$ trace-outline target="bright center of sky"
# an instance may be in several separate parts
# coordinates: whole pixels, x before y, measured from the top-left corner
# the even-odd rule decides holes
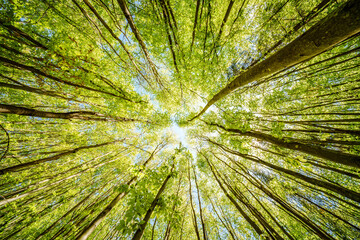
[[[183,128],[179,127],[176,123],[173,123],[170,128],[171,130],[174,134],[177,139],[178,140],[184,145],[182,146],[188,147],[188,144],[186,138],[186,132],[185,128]]]

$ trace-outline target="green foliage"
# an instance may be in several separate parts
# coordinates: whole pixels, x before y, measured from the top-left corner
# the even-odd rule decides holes
[[[0,156],[0,239],[77,239],[99,216],[101,220],[88,239],[131,239],[136,231],[143,230],[143,239],[190,239],[197,239],[195,227],[202,239],[239,239],[301,239],[358,239],[360,226],[358,161],[360,153],[359,129],[359,36],[353,36],[314,58],[237,89],[214,105],[199,119],[189,122],[212,97],[238,76],[278,51],[337,9],[344,1],[266,1],[262,0],[226,1],[192,1],[186,0],[124,1],[132,18],[124,13],[117,1],[79,0],[2,0],[0,4]],[[186,137],[178,136],[176,125],[186,133]],[[155,199],[166,180],[164,191]],[[150,212],[149,222],[144,217]]]

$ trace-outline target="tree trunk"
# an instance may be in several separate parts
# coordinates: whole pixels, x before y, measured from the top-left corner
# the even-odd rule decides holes
[[[40,191],[48,188],[52,186],[57,185],[57,186],[61,183],[65,181],[81,175],[90,170],[95,169],[104,165],[112,162],[117,161],[117,159],[113,159],[113,160],[102,162],[101,162],[97,164],[80,171],[81,172],[76,173],[64,178],[58,180],[49,184],[39,187],[27,192],[16,196],[11,198],[5,198],[7,199],[0,200],[0,206],[1,206],[25,197],[31,194],[33,194]],[[35,184],[33,185],[37,185],[39,184]]]
[[[163,183],[154,199],[151,204],[151,205],[146,214],[143,220],[143,221],[142,225],[141,223],[138,229],[135,233],[132,239],[133,240],[140,240],[142,237],[147,224],[154,210],[161,195],[165,189],[166,187],[167,182],[168,182],[172,175],[172,171],[166,178]]]
[[[44,118],[68,119],[73,119],[97,121],[107,121],[124,122],[128,122],[141,121],[143,120],[138,120],[129,118],[117,117],[107,117],[101,114],[93,112],[87,111],[78,111],[62,113],[37,110],[29,108],[21,107],[12,105],[4,104],[0,104],[0,113],[10,114],[14,114],[28,116]]]
[[[331,191],[346,197],[352,200],[360,203],[360,193],[354,191],[349,189],[344,188],[343,186],[313,178],[307,176],[288,169],[286,169],[264,161],[263,160],[251,155],[243,154],[237,151],[232,150],[222,145],[212,142],[213,143],[217,145],[222,149],[227,152],[244,158],[253,162],[257,164],[261,164],[268,167],[272,169],[289,175],[302,180],[315,186],[323,188]]]
[[[192,39],[190,49],[191,52],[192,50],[193,44],[194,44],[196,29],[197,22],[199,9],[200,4],[200,0],[197,0],[195,15],[193,30],[192,35]]]
[[[193,169],[194,177],[197,190],[198,199],[199,205],[200,218],[202,226],[203,234],[203,236],[204,240],[205,240],[209,239],[207,238],[207,234],[205,224],[202,208],[201,202],[200,193],[197,181],[196,173],[194,167]]]
[[[127,195],[128,191],[123,191],[125,192],[118,193],[116,197],[107,205],[103,211],[99,213],[96,217],[89,225],[85,227],[77,237],[76,239],[79,240],[86,240],[96,228],[105,218],[109,213],[117,204],[119,202]],[[143,166],[145,167],[154,156],[156,153],[160,145],[159,144],[151,154],[149,158],[144,162]],[[127,183],[127,187],[128,185],[129,187],[134,184],[137,179],[137,176],[133,176]]]
[[[191,181],[191,175],[190,168],[191,168],[190,164],[190,160],[188,158],[188,170],[189,188],[189,193],[191,209],[192,214],[192,218],[196,235],[198,240],[200,240],[200,235],[199,233],[197,221],[196,214],[193,204],[192,192]]]
[[[360,32],[360,1],[356,0],[350,0],[344,4],[331,14],[312,27],[302,35],[286,46],[268,58],[263,61],[258,63],[239,75],[230,83],[211,98],[201,112],[189,120],[191,121],[202,115],[209,107],[235,90],[247,84],[264,78],[300,63],[308,60],[323,52],[327,51],[337,44]]]
[[[322,239],[326,239],[335,240],[333,237],[323,230],[316,224],[310,219],[305,216],[302,212],[300,212],[295,208],[285,201],[265,185],[263,185],[260,181],[250,174],[247,174],[243,164],[241,168],[244,173],[244,177],[254,186],[263,192],[269,197],[279,204],[287,213],[302,224],[302,225],[307,227],[313,231],[318,237]]]
[[[323,148],[301,143],[294,140],[286,141],[272,136],[268,134],[263,133],[256,131],[246,131],[244,132],[240,130],[236,129],[229,129],[217,124],[208,124],[221,128],[226,131],[236,133],[240,136],[247,136],[256,138],[260,140],[268,142],[276,145],[282,147],[293,150],[298,151],[305,153],[327,160],[337,163],[352,167],[360,168],[360,156],[355,155],[341,152],[339,151]]]
[[[80,147],[73,149],[67,151],[54,156],[41,159],[30,162],[19,164],[11,167],[5,168],[0,170],[0,175],[2,175],[8,172],[12,172],[17,171],[23,168],[39,164],[44,162],[53,161],[58,159],[64,156],[66,156],[84,149],[89,149],[104,146],[126,140],[124,139],[122,140],[116,140],[111,142],[101,143],[103,144],[98,144],[87,146]]]
[[[236,201],[225,189],[218,178],[213,166],[205,155],[201,153],[203,155],[207,162],[214,176],[220,187],[224,193],[231,202],[236,208],[239,212],[252,227],[256,232],[260,237],[263,233],[263,232],[257,225],[242,209]]]
[[[117,0],[117,1],[131,28],[131,29],[139,43],[144,54],[148,62],[156,80],[157,80],[158,84],[162,85],[161,81],[160,80],[159,75],[156,69],[156,67],[152,61],[146,48],[146,46],[141,36],[139,31],[134,22],[126,3],[124,0]]]
[[[25,65],[6,58],[0,56],[0,62],[2,62],[6,65],[16,69],[21,69],[25,71],[29,71],[35,74],[35,75],[39,75],[53,80],[60,83],[68,85],[73,87],[87,90],[98,93],[101,93],[116,97],[121,98],[128,101],[133,102],[133,101],[129,99],[122,96],[119,96],[110,92],[104,91],[105,90],[96,89],[73,82],[66,80],[60,78],[52,75],[44,71],[38,69],[32,66]]]

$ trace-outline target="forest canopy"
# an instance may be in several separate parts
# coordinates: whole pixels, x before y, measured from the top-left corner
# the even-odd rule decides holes
[[[360,239],[360,4],[359,0],[150,0],[146,1],[118,0],[0,0],[0,239],[161,239],[165,240],[250,239]]]

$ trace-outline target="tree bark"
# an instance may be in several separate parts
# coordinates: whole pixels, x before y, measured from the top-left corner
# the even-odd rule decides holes
[[[261,164],[270,168],[289,175],[302,180],[315,186],[323,188],[331,191],[346,197],[352,200],[360,203],[360,193],[354,191],[349,189],[344,188],[343,186],[339,185],[313,178],[307,176],[288,169],[286,169],[264,161],[254,156],[249,155],[240,153],[240,152],[233,150],[230,149],[224,146],[211,141],[213,143],[217,145],[222,149],[227,152],[244,158],[258,164]]]
[[[95,219],[92,220],[90,224],[85,227],[76,238],[78,240],[85,240],[93,233],[96,228],[105,218],[114,207],[127,195],[128,191],[123,191],[125,192],[118,193],[116,197],[105,207],[105,209],[98,214]],[[143,166],[145,167],[155,155],[157,150],[160,145],[159,144],[151,154],[149,158],[144,162]],[[133,176],[127,183],[127,187],[128,185],[129,187],[134,184],[137,179],[137,176]]]
[[[161,195],[165,189],[166,187],[167,182],[168,182],[172,175],[172,171],[166,178],[163,183],[154,199],[151,204],[151,205],[146,214],[143,220],[143,221],[142,225],[141,223],[138,229],[135,233],[132,239],[133,240],[140,240],[142,237],[147,224],[154,210]]]
[[[239,165],[244,173],[242,176],[246,179],[254,186],[263,192],[269,197],[279,204],[287,213],[295,219],[313,231],[316,235],[322,239],[326,239],[335,240],[333,237],[323,230],[316,224],[310,219],[305,216],[302,212],[300,212],[290,204],[285,201],[265,185],[263,185],[260,181],[250,174],[247,173],[245,168],[242,164],[240,165],[239,163]],[[239,173],[238,171],[235,172]]]
[[[263,227],[270,237],[277,240],[284,240],[277,232],[268,222],[264,217],[261,212],[256,209],[249,201],[245,196],[236,186],[232,186],[228,183],[220,176],[223,180],[224,183],[227,187],[233,194],[248,210],[258,221]]]
[[[209,107],[235,90],[249,83],[256,81],[302,62],[309,60],[317,55],[330,49],[337,44],[360,32],[360,1],[356,0],[350,0],[344,4],[331,14],[312,27],[302,35],[286,46],[265,60],[256,64],[244,72],[239,75],[230,83],[211,98],[203,109],[196,116],[188,121],[192,121],[202,115]]]
[[[190,201],[192,216],[193,223],[197,239],[200,240],[200,235],[199,233],[197,221],[196,214],[193,204],[192,192],[191,181],[191,175],[190,168],[191,168],[190,164],[190,160],[188,158],[188,170],[189,188],[189,193]]]
[[[42,190],[50,188],[51,186],[58,185],[63,182],[67,180],[69,180],[80,175],[81,175],[90,170],[98,168],[104,165],[115,161],[119,159],[111,159],[113,160],[98,163],[98,164],[92,166],[82,170],[80,172],[76,173],[64,178],[60,179],[56,181],[40,187],[34,189],[25,193],[18,195],[17,193],[17,196],[0,200],[0,206],[1,206],[25,197],[31,194],[33,194]],[[38,184],[33,184],[36,185]]]
[[[207,240],[208,239],[207,235],[206,226],[205,228],[205,223],[203,215],[202,207],[201,202],[200,193],[197,181],[196,173],[194,167],[193,169],[194,177],[197,190],[198,200],[199,204],[200,220],[201,220],[203,236],[204,240]]]
[[[205,155],[201,153],[204,157],[206,160],[214,176],[220,187],[224,193],[230,201],[235,207],[239,212],[251,226],[256,232],[260,237],[263,233],[263,232],[257,225],[242,209],[236,201],[225,189],[218,178],[213,166],[210,162],[210,161]]]
[[[195,15],[193,30],[192,35],[192,39],[190,49],[191,52],[192,50],[193,44],[194,44],[196,29],[197,22],[199,9],[200,4],[200,0],[197,0]]]
[[[78,84],[67,80],[61,79],[46,72],[38,69],[32,66],[25,65],[14,61],[10,59],[6,58],[0,56],[0,62],[2,62],[6,65],[16,69],[21,69],[27,71],[29,71],[33,73],[53,80],[57,82],[71,86],[77,88],[79,88],[99,93],[101,93],[116,97],[123,99],[127,101],[133,102],[133,101],[129,99],[122,96],[119,96],[115,94],[105,91],[82,85],[83,84]]]
[[[279,139],[268,134],[263,133],[256,131],[242,131],[238,129],[234,129],[226,128],[220,125],[216,124],[208,124],[211,125],[216,126],[228,132],[236,133],[240,136],[244,136],[253,137],[266,142],[285,148],[309,154],[313,156],[317,157],[333,162],[356,168],[360,168],[360,156],[355,155],[334,150],[330,149],[323,148],[301,143],[294,140],[284,141],[286,140]]]
[[[148,62],[156,80],[157,80],[158,84],[162,85],[158,72],[157,72],[155,64],[152,61],[150,57],[145,44],[141,36],[139,31],[134,22],[126,3],[124,0],[117,0],[118,3],[131,28],[131,29],[139,43],[144,54]],[[86,1],[88,0],[84,0]]]
[[[216,39],[215,43],[216,45],[219,41],[221,37],[223,30],[224,27],[230,15],[230,13],[235,2],[234,0],[230,0],[230,2],[228,6],[224,17],[221,24],[218,35]]]
[[[26,39],[32,43],[37,47],[46,50],[48,50],[48,48],[41,43],[36,40],[30,36],[29,35],[18,28],[9,24],[2,20],[0,20],[0,25],[1,25],[6,28],[11,32],[14,32],[20,36]]]
[[[11,167],[5,168],[0,170],[0,175],[2,175],[6,173],[11,172],[17,171],[24,168],[46,162],[51,161],[57,160],[62,157],[65,156],[72,154],[84,149],[88,149],[95,148],[108,145],[111,144],[122,141],[126,140],[124,139],[122,140],[116,140],[111,142],[107,142],[105,143],[92,145],[80,147],[66,151],[62,153],[58,154],[54,156],[36,160],[35,161],[19,164]]]
[[[107,121],[126,122],[143,121],[139,120],[130,118],[118,117],[107,117],[101,114],[89,111],[78,111],[61,113],[57,112],[51,112],[38,110],[6,104],[0,104],[0,113],[10,114],[14,114],[28,116],[44,118],[70,119],[74,119],[94,121]]]

